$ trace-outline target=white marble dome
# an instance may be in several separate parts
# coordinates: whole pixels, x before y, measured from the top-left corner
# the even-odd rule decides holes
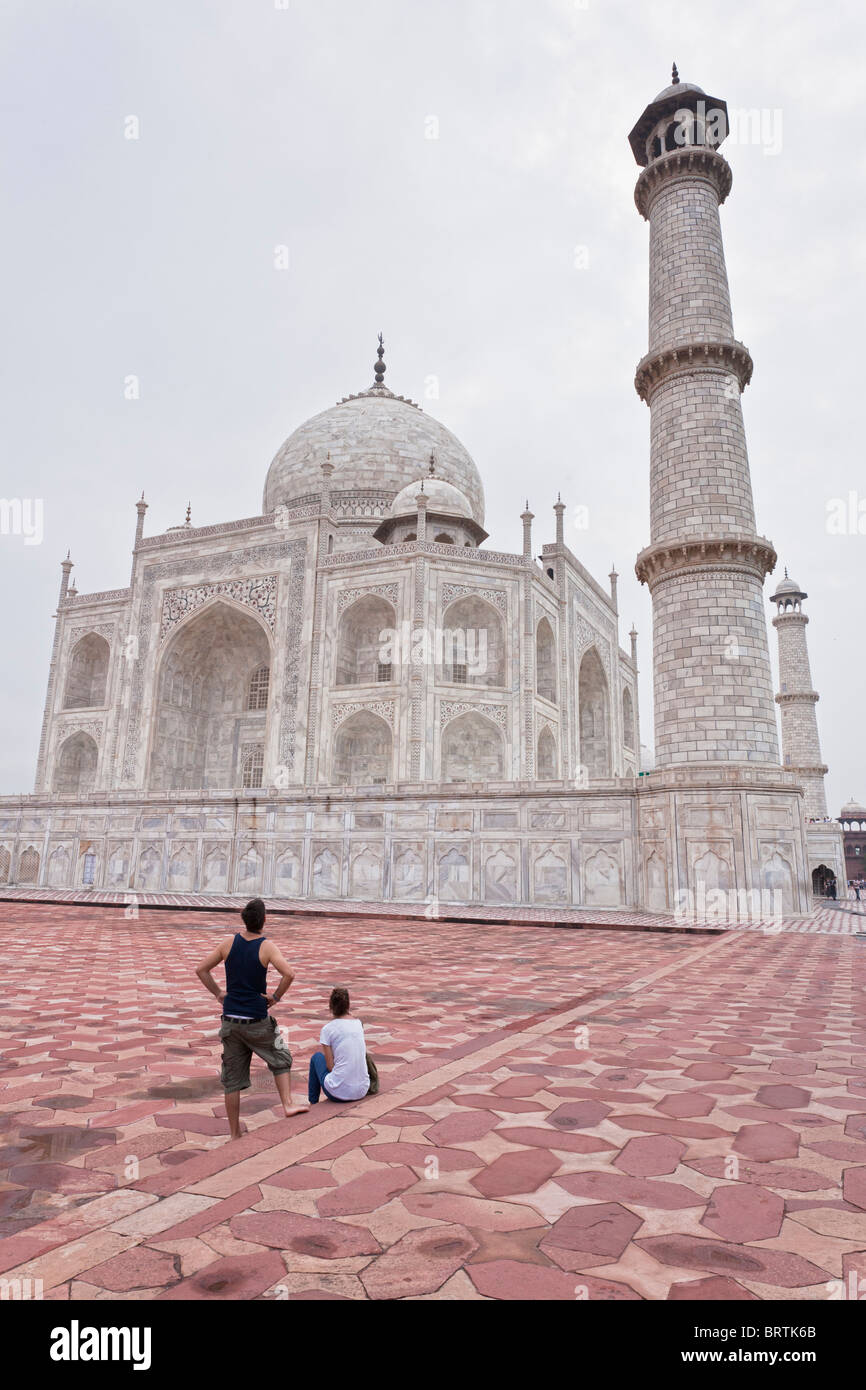
[[[419,477],[400,491],[394,499],[389,510],[389,515],[394,518],[409,515],[415,515],[417,511],[417,498],[422,489],[427,498],[427,507],[429,512],[441,515],[452,515],[456,517],[473,517],[472,507],[465,493],[440,477],[429,475],[423,477]]]
[[[303,497],[322,491],[321,465],[329,455],[334,469],[330,485],[333,493],[376,490],[392,498],[403,489],[419,480],[434,454],[436,474],[468,498],[473,519],[482,525],[484,517],[484,489],[475,463],[460,441],[444,426],[414,404],[381,386],[348,398],[306,421],[288,437],[271,463],[264,488],[263,513],[270,514],[281,504],[289,505]]]

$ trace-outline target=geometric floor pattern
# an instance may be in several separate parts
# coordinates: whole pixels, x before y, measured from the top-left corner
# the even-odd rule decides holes
[[[272,917],[268,929],[296,971],[295,984],[276,1011],[295,1057],[295,1096],[301,1096],[332,985],[348,984],[380,1072],[381,1094],[350,1105],[321,1104],[293,1120],[277,1117],[271,1076],[254,1060],[253,1084],[241,1100],[246,1136],[229,1143],[218,1080],[218,1007],[192,973],[219,935],[235,930],[236,913],[139,909],[135,919],[110,906],[0,902],[2,1076],[0,1083],[0,1275],[39,1281],[46,1299],[625,1299],[820,1300],[866,1294],[866,942],[849,933],[554,931],[527,924],[474,924],[362,915]]]

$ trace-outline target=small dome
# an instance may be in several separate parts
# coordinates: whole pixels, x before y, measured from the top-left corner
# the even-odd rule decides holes
[[[705,90],[694,84],[680,81],[667,87],[656,96],[651,104],[654,105],[658,102],[663,101],[672,96],[680,96],[689,93],[693,93],[702,96],[706,95]]]
[[[847,804],[842,807],[840,814],[840,819],[866,820],[866,808],[859,804],[852,798]]]
[[[311,418],[289,436],[270,464],[264,491],[263,512],[270,515],[279,506],[322,491],[322,466],[329,454],[333,470],[330,482],[332,495],[373,489],[392,497],[415,482],[433,452],[438,474],[469,500],[471,516],[481,525],[484,518],[484,492],[478,469],[466,449],[448,429],[411,402],[392,394],[386,387],[380,386],[345,400]]]
[[[794,580],[790,578],[786,569],[784,572],[784,577],[779,582],[775,591],[771,597],[771,601],[774,602],[780,599],[791,598],[805,599],[809,596],[806,593]]]
[[[428,475],[419,478],[402,489],[394,499],[389,510],[389,516],[395,518],[400,516],[413,515],[417,512],[417,498],[422,489],[427,498],[428,511],[440,514],[472,518],[472,507],[466,495],[452,484],[436,476]]]

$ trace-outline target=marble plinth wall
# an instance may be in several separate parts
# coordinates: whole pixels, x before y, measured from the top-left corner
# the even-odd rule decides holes
[[[801,792],[789,775],[760,768],[696,775],[689,770],[577,791],[557,785],[531,791],[503,783],[454,788],[431,785],[409,791],[324,789],[313,795],[213,794],[172,803],[155,795],[121,800],[0,798],[0,883],[63,888],[89,887],[122,891],[213,892],[317,899],[568,906],[671,910],[684,889],[780,890],[785,913],[809,911],[811,891]]]
[[[847,882],[843,836],[842,829],[838,822],[829,820],[825,821],[806,822],[806,832],[810,873],[822,866],[830,869],[836,878],[837,894],[840,898],[846,895]]]

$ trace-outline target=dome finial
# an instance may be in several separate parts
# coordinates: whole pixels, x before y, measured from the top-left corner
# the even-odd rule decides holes
[[[784,572],[784,576],[786,580],[789,578],[788,571],[787,567],[785,567]]]
[[[380,386],[384,385],[384,376],[386,369],[386,365],[384,362],[384,342],[383,335],[380,331],[378,338],[377,362],[374,367],[375,375],[375,382],[376,386]]]
[[[672,66],[672,85],[677,85],[680,81],[679,75],[676,63],[674,62]]]
[[[431,449],[428,471],[430,476],[434,476],[435,474],[436,463],[435,456],[435,451]]]
[[[185,525],[190,527],[191,523],[191,502],[188,502],[185,518]]]

